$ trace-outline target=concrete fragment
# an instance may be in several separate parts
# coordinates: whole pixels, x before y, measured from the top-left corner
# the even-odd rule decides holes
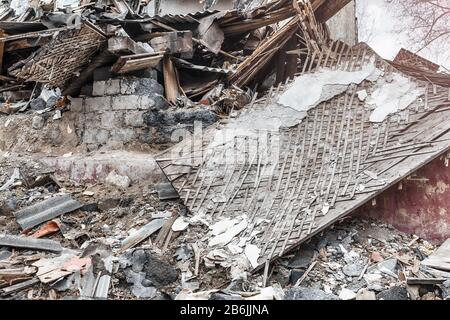
[[[126,176],[122,176],[117,174],[115,171],[111,171],[106,178],[105,182],[108,184],[115,186],[123,190],[125,190],[130,186],[131,182],[130,178]]]
[[[37,98],[32,100],[31,100],[29,105],[32,110],[44,110],[46,107],[46,102],[40,97]]]
[[[257,245],[247,244],[244,251],[245,256],[246,256],[253,268],[257,268],[259,264],[258,265],[258,261],[261,251],[261,249],[256,246]]]
[[[183,231],[189,226],[189,223],[186,218],[182,217],[178,217],[174,222],[172,226],[172,231],[176,232]]]
[[[327,293],[322,290],[304,287],[293,287],[295,288],[291,288],[285,292],[285,295],[284,300],[338,300],[340,299],[336,295]]]
[[[376,296],[375,292],[371,291],[367,289],[363,289],[359,291],[358,292],[356,296],[356,300],[376,300]]]
[[[342,270],[344,274],[350,277],[356,277],[360,276],[365,267],[364,264],[360,263],[354,263],[352,264],[348,264],[344,266]]]
[[[151,297],[155,295],[156,288],[160,288],[168,285],[178,280],[179,272],[169,264],[159,258],[148,250],[139,249],[121,256],[119,261],[126,277],[128,283],[133,284],[132,293],[141,297]]]
[[[444,300],[450,300],[450,280],[446,280],[441,286],[442,292],[442,296]]]
[[[356,298],[356,293],[351,290],[350,290],[346,288],[342,288],[340,294],[339,293],[339,298],[342,300],[352,300]]]
[[[58,120],[62,118],[62,114],[60,110],[56,110],[54,116],[53,115],[53,120]]]
[[[397,276],[396,272],[397,260],[396,258],[392,258],[392,259],[385,260],[377,264],[377,266],[378,270],[384,273],[394,277],[398,277]]]
[[[39,130],[43,128],[45,123],[45,121],[43,117],[37,115],[32,118],[32,128],[36,130]]]
[[[389,289],[385,290],[381,292],[377,295],[377,298],[381,300],[410,300],[408,294],[406,287],[405,287],[401,285],[397,285]]]

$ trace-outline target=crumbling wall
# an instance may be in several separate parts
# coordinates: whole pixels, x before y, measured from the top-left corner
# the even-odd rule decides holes
[[[430,241],[437,243],[441,243],[450,237],[450,169],[448,165],[448,161],[450,153],[436,159],[420,169],[409,177],[386,191],[372,202],[367,204],[356,213],[382,220],[392,225],[401,231],[415,234]]]
[[[186,130],[193,133],[195,121],[200,121],[204,127],[216,122],[218,118],[216,114],[206,107],[184,108],[171,108],[163,96],[163,88],[156,80],[149,78],[125,79],[113,79],[94,81],[91,96],[73,99],[71,105],[71,111],[78,113],[77,126],[81,142],[86,144],[91,151],[105,145],[110,147],[119,148],[129,143],[154,144],[162,144],[174,142],[173,134],[175,130]]]
[[[141,79],[114,79],[95,81],[92,88],[92,96],[72,99],[71,104],[71,111],[77,113],[78,117],[76,123],[81,142],[86,144],[89,149],[93,150],[105,145],[114,146],[122,146],[133,141],[144,143],[150,143],[152,139],[151,134],[151,129],[146,126],[144,122],[144,116],[145,112],[151,109],[160,109],[165,106],[165,102],[162,96],[163,92],[162,86],[154,80],[149,78]]]

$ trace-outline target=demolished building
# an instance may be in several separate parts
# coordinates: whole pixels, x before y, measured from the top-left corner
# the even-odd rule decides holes
[[[377,202],[390,203],[400,198],[396,189],[402,188],[429,164],[446,174],[449,146],[450,75],[438,72],[436,65],[403,49],[393,62],[381,58],[365,43],[355,45],[356,31],[353,27],[338,34],[340,22],[330,22],[339,11],[343,20],[354,27],[354,1],[273,1],[262,5],[257,1],[218,1],[188,1],[181,8],[168,1],[133,2],[123,1],[72,2],[53,6],[21,7],[4,6],[0,18],[2,105],[0,109],[0,150],[6,152],[4,165],[30,157],[54,170],[41,170],[39,176],[29,176],[19,168],[1,182],[7,234],[0,238],[0,247],[57,252],[39,257],[29,270],[16,270],[20,277],[0,275],[0,293],[7,296],[36,285],[67,286],[78,281],[80,297],[108,298],[112,270],[121,269],[135,297],[155,298],[159,287],[176,284],[179,272],[170,267],[168,256],[159,261],[152,249],[162,253],[175,250],[181,261],[182,290],[168,289],[178,299],[201,289],[191,282],[199,276],[201,268],[226,267],[229,281],[245,280],[249,273],[261,274],[261,288],[268,286],[274,262],[281,259],[349,215],[387,216],[392,224],[431,240],[444,241],[449,235],[445,179],[420,180],[428,195],[443,201],[412,220],[409,207],[377,206]],[[118,218],[101,216],[107,227],[100,227],[105,236],[87,235],[65,216],[91,212],[119,212],[128,205],[125,197],[134,185],[139,192],[148,182],[156,186],[143,197],[158,194],[160,200],[179,201],[164,210],[147,209],[139,211],[139,224],[130,228]],[[125,199],[91,203],[97,183],[115,187]],[[16,187],[26,194],[48,185],[51,189],[33,198],[13,194]],[[59,231],[67,248],[50,239],[32,239],[33,235],[46,236]],[[157,275],[155,263],[163,265],[168,271]],[[118,223],[123,229],[114,233],[110,229]],[[424,200],[411,206],[430,206]],[[94,217],[81,219],[85,226]],[[143,242],[150,238],[151,251]],[[18,199],[13,205],[7,198]],[[93,234],[99,227],[92,224]]]

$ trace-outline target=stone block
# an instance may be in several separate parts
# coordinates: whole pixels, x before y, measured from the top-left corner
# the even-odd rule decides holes
[[[99,129],[92,129],[88,128],[90,129],[85,129],[83,137],[83,142],[87,144],[103,144],[107,142],[109,137],[109,133],[107,130]]]
[[[139,96],[133,95],[121,95],[123,96],[118,96],[112,97],[112,109],[115,110],[138,110],[139,108]]]
[[[111,130],[115,128],[119,128],[123,126],[123,122],[122,120],[123,116],[122,112],[114,111],[107,111],[103,113],[102,113],[100,117],[100,123],[99,125],[103,128]]]
[[[112,97],[104,96],[106,97],[93,97],[85,98],[85,102],[84,103],[86,112],[100,112],[108,110],[111,110],[112,101]]]
[[[141,96],[140,98],[139,105],[139,109],[143,110],[147,110],[152,108],[155,107],[156,103],[154,98],[150,96]]]
[[[113,141],[117,141],[126,143],[129,142],[134,139],[136,134],[134,130],[132,129],[116,129],[118,130],[111,131],[111,138],[109,138]]]
[[[132,112],[127,112],[125,115],[125,121],[124,121],[126,126],[137,127],[142,127],[144,124],[144,112],[142,111],[130,111]]]
[[[135,93],[136,92],[137,82],[138,81],[130,81],[123,79],[125,80],[121,80],[120,89],[120,93],[123,95],[131,95]]]
[[[99,96],[100,97],[104,96],[106,91],[106,81],[94,81],[93,86],[92,92],[92,96],[97,97]]]
[[[84,99],[82,98],[71,98],[70,101],[70,110],[74,112],[80,112],[78,113],[84,112]]]
[[[86,114],[85,112],[84,126],[85,128],[96,129],[100,128],[100,114],[98,114],[94,112],[87,112]]]
[[[105,95],[117,95],[121,93],[121,80],[119,79],[109,79],[105,84],[106,86],[105,91]]]

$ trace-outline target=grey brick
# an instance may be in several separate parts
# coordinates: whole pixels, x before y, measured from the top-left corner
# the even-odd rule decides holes
[[[99,128],[100,126],[100,115],[94,112],[86,112],[85,115],[84,124],[86,128],[95,129]]]
[[[84,112],[84,99],[82,98],[71,98],[70,109],[71,111],[80,113],[83,112]]]
[[[106,81],[94,81],[93,85],[92,94],[92,95],[96,97],[96,96],[100,96],[101,97],[105,95],[106,89]]]
[[[139,97],[134,95],[121,95],[123,96],[118,96],[112,97],[112,109],[115,110],[135,110],[139,109]]]
[[[108,79],[110,80],[106,81],[105,95],[116,95],[121,93],[121,80],[119,79]]]
[[[139,105],[139,109],[143,110],[147,110],[153,108],[155,105],[155,100],[150,96],[141,96],[140,99]]]
[[[134,139],[135,135],[135,131],[132,129],[118,129],[111,132],[111,138],[109,138],[113,141],[128,142]]]
[[[121,80],[120,87],[121,92],[119,92],[123,95],[131,95],[135,93],[136,92],[137,82],[138,81],[129,81],[125,79],[123,80]]]
[[[142,111],[130,111],[132,112],[127,112],[125,115],[125,121],[124,121],[126,126],[137,127],[142,127],[144,124],[144,116],[143,118],[144,112]]]
[[[86,129],[84,132],[83,141],[84,143],[91,144],[95,143],[99,144],[103,144],[107,142],[109,137],[109,133],[107,130],[99,129]]]
[[[107,97],[94,97],[86,98],[85,101],[85,111],[88,112],[101,112],[107,110],[111,110],[112,102],[112,97],[111,97],[105,96]]]
[[[105,128],[110,130],[118,127],[122,127],[123,126],[123,122],[122,120],[123,116],[122,112],[114,111],[107,111],[100,115],[100,124],[102,128]]]

